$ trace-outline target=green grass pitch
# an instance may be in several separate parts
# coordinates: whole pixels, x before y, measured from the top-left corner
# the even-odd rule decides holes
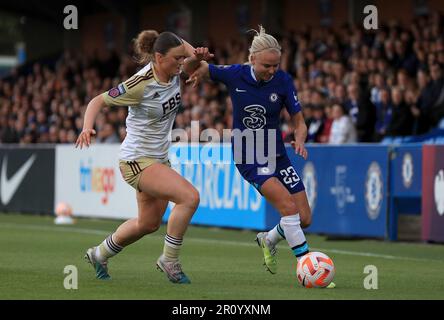
[[[256,299],[263,300],[286,299],[444,299],[444,245],[397,243],[370,240],[338,241],[328,241],[322,236],[308,235],[307,239],[312,251],[322,251],[332,258],[336,266],[335,289],[305,289],[298,284],[295,274],[296,261],[284,241],[278,245],[278,274],[272,275],[265,271],[262,265],[261,251],[254,242],[255,232],[191,226],[185,238],[181,259],[184,270],[192,281],[192,285],[176,285],[169,282],[164,274],[156,270],[155,263],[162,250],[165,227],[126,248],[109,262],[109,270],[112,277],[111,281],[96,280],[91,266],[84,262],[83,257],[86,249],[99,243],[122,222],[113,220],[77,219],[76,224],[71,226],[55,226],[52,217],[11,214],[0,214],[0,299],[179,299],[184,300],[193,299]],[[376,266],[378,273],[378,290],[368,290],[364,289],[364,268],[367,264]],[[78,269],[78,290],[68,290],[64,288],[64,267],[72,264]]]

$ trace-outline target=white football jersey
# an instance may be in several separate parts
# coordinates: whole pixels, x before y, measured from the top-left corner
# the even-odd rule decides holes
[[[127,135],[120,148],[120,160],[135,160],[142,157],[149,157],[165,160],[168,156],[168,151],[170,144],[170,133],[172,129],[177,111],[181,104],[180,85],[180,79],[178,75],[173,78],[169,83],[161,83],[156,76],[151,62],[132,77],[111,90],[102,94],[105,102],[108,106],[128,106],[128,115],[126,119],[126,127]]]

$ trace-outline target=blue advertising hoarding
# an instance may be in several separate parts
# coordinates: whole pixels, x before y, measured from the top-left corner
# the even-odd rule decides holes
[[[411,144],[407,145],[392,147],[391,166],[391,187],[392,185],[391,195],[395,197],[403,197],[408,198],[421,197],[422,187],[422,145],[418,144]]]
[[[412,214],[421,215],[422,179],[422,144],[408,144],[391,147],[390,176],[390,185],[389,222],[388,226],[389,232],[389,240],[395,240],[398,238],[398,220],[399,214]]]
[[[298,157],[290,147],[286,150],[298,172],[302,175],[312,213],[312,223],[307,232],[349,236],[386,237],[387,214],[388,157],[389,151],[387,146],[373,145],[333,146],[307,146],[309,156],[306,161],[299,156]]]
[[[309,202],[313,212],[313,220],[308,232],[330,234],[381,237],[386,237],[387,213],[388,146],[323,146],[307,146],[310,158],[306,161],[295,155],[291,147],[286,148],[291,160],[302,177],[305,185]],[[193,224],[264,230],[272,228],[280,219],[278,212],[247,182],[241,177],[233,163],[230,144],[199,145],[177,144],[171,148],[170,159],[173,168],[194,185],[200,193],[201,203],[192,220]],[[167,221],[172,206],[170,206],[163,220]]]
[[[195,224],[223,227],[262,230],[267,228],[266,202],[255,188],[241,177],[232,160],[231,144],[200,145],[174,144],[170,150],[169,157],[173,168],[194,185],[200,194],[200,204],[190,223]],[[164,222],[168,219],[172,206],[170,205],[164,217]]]

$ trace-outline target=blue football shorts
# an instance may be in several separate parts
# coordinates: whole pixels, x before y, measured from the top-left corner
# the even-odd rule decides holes
[[[285,155],[277,158],[274,171],[272,165],[268,165],[270,166],[255,164],[236,164],[236,166],[243,178],[247,180],[251,184],[260,192],[261,187],[265,181],[272,177],[276,177],[286,188],[291,195],[305,190],[305,188],[302,180],[299,176],[287,155]]]

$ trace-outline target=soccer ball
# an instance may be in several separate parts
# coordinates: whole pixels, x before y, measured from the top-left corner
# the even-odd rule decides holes
[[[70,205],[64,202],[59,202],[57,205],[55,210],[56,218],[54,222],[56,224],[73,224],[74,222],[73,218],[72,217],[72,209]]]
[[[319,252],[309,252],[309,253],[300,258],[297,265],[297,276],[298,280],[304,287],[308,288],[312,288],[314,287],[319,288],[326,287],[330,284],[334,277],[335,273],[335,267],[331,258],[329,258],[326,254]]]
[[[72,216],[72,209],[69,204],[68,204],[64,202],[59,202],[56,207],[56,208],[55,212],[57,216]]]

